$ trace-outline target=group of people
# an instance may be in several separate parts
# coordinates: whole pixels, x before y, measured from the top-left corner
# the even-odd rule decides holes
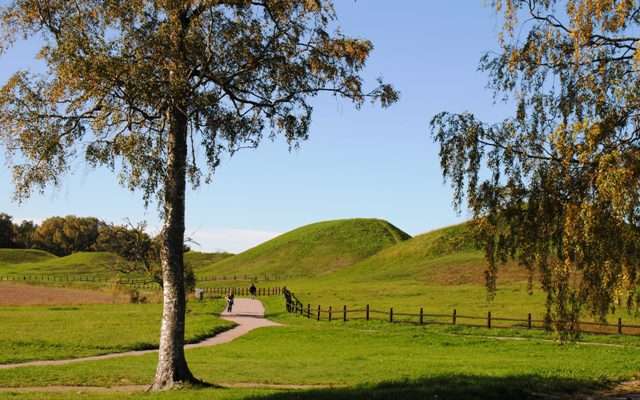
[[[232,312],[234,301],[235,296],[233,291],[231,291],[226,297],[225,299],[227,303],[227,309],[226,307],[227,312]],[[255,298],[257,293],[257,289],[254,283],[252,283],[249,289],[249,292],[252,297]]]

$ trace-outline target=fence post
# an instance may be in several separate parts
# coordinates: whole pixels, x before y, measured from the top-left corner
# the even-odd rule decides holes
[[[389,313],[389,322],[393,322],[393,309],[391,306]]]
[[[310,319],[310,304],[308,304],[307,307],[307,318]]]
[[[321,307],[322,306],[318,305],[317,314],[317,320],[320,321],[321,317]]]
[[[487,318],[487,328],[491,328],[491,311],[488,311]]]
[[[618,318],[618,324],[617,326],[618,330],[618,334],[622,334],[622,319],[620,318]]]
[[[531,313],[528,313],[528,329],[532,329],[532,318]]]
[[[345,304],[343,307],[343,322],[346,322],[347,320],[347,307]]]
[[[332,306],[329,306],[328,313],[329,321],[332,321]]]
[[[366,320],[369,321],[370,317],[370,307],[368,303],[366,306]]]
[[[452,325],[456,325],[457,314],[457,310],[455,309],[454,308],[452,315]]]
[[[424,311],[423,313],[423,309],[421,306],[420,311],[420,325],[424,324],[423,323],[423,317]]]

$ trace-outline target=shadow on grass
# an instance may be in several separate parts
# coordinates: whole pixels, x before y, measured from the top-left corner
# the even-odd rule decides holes
[[[398,381],[344,388],[320,389],[284,392],[261,396],[250,397],[251,400],[281,400],[368,399],[400,399],[404,400],[423,399],[455,400],[484,399],[533,399],[566,398],[570,396],[589,393],[606,387],[611,384],[606,381],[581,380],[566,378],[544,377],[533,375],[524,375],[500,377],[465,375],[427,377],[414,380]]]

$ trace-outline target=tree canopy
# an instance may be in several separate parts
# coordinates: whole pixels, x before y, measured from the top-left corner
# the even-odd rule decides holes
[[[171,124],[171,106],[179,107],[188,122],[190,153],[186,172],[195,186],[203,175],[208,180],[225,152],[233,153],[243,147],[256,147],[264,135],[271,136],[282,133],[290,145],[307,138],[312,110],[308,98],[322,92],[345,97],[360,105],[368,98],[380,101],[385,106],[395,101],[398,93],[384,83],[366,92],[359,74],[373,46],[368,40],[347,37],[329,29],[335,15],[330,1],[249,1],[245,0],[207,1],[167,1],[151,2],[142,0],[106,2],[96,0],[79,2],[16,0],[0,10],[2,37],[1,47],[6,47],[22,36],[41,35],[44,41],[38,56],[47,64],[48,71],[41,75],[19,70],[0,90],[0,139],[14,161],[13,170],[17,198],[21,199],[51,183],[58,184],[74,155],[83,156],[92,165],[118,169],[121,182],[131,189],[142,189],[146,200],[162,191],[168,157],[166,132]],[[200,154],[207,165],[197,164]]]
[[[633,0],[498,0],[493,3],[505,22],[499,41],[501,52],[482,57],[480,68],[488,73],[490,86],[499,100],[510,100],[515,106],[513,116],[495,124],[483,122],[471,113],[456,114],[443,112],[431,120],[432,135],[440,145],[440,159],[443,172],[454,188],[454,204],[460,209],[465,202],[473,213],[480,239],[484,243],[488,262],[487,285],[491,294],[495,291],[497,266],[509,258],[515,258],[533,274],[538,272],[547,295],[547,321],[563,332],[575,333],[577,316],[585,308],[601,320],[624,298],[629,306],[637,305],[639,300],[637,289],[640,260],[640,121],[639,51],[640,4]]]

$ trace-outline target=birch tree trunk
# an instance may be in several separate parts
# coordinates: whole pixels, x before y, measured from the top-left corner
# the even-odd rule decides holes
[[[188,367],[184,353],[185,314],[186,302],[185,296],[183,254],[185,223],[185,190],[187,146],[187,119],[183,112],[175,106],[171,112],[171,124],[168,139],[168,158],[164,198],[164,222],[162,234],[161,260],[163,283],[163,311],[160,336],[159,359],[152,390],[168,389],[181,384],[196,381]]]

